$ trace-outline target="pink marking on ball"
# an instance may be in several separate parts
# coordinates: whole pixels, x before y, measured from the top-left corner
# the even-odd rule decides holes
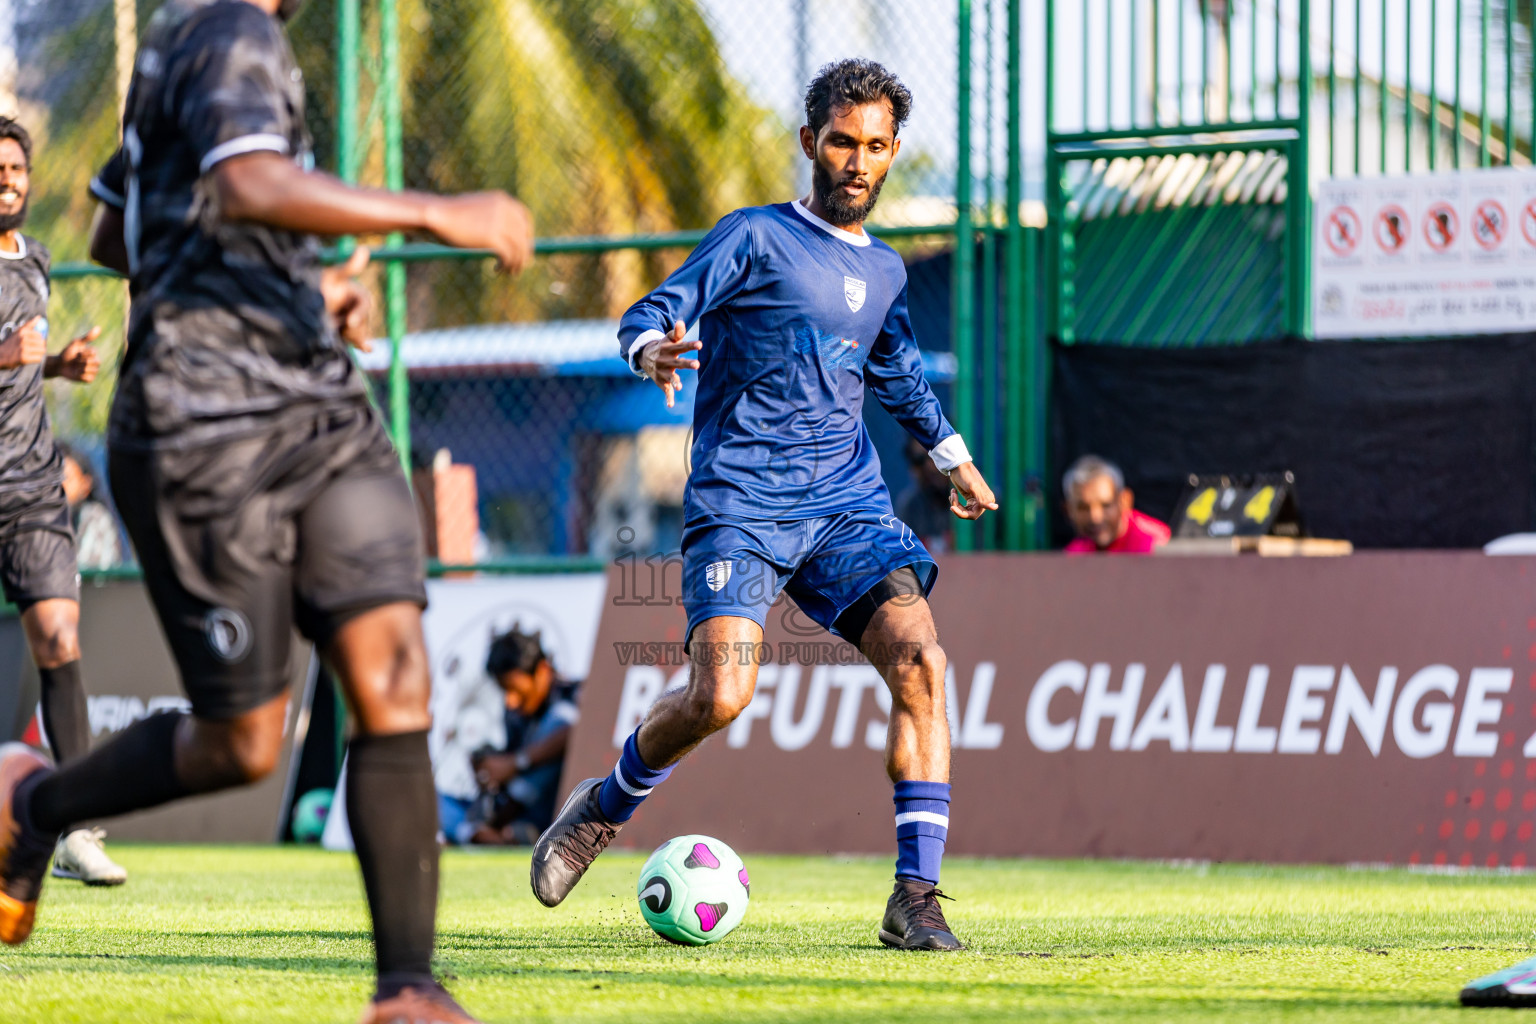
[[[724,903],[712,904],[701,902],[695,906],[695,911],[700,920],[702,930],[706,932],[712,931],[719,923],[728,909],[728,905]]]
[[[693,848],[689,857],[684,864],[689,867],[702,867],[717,869],[722,865],[710,849],[704,843],[696,843]]]

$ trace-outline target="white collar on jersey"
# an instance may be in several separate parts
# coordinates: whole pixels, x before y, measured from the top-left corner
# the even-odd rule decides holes
[[[0,249],[0,258],[12,260],[20,260],[25,258],[27,254],[27,247],[24,235],[17,233],[17,239],[19,248],[17,252],[13,253]]]
[[[855,233],[831,224],[808,210],[801,200],[795,200],[790,204],[799,215],[809,223],[823,231],[849,244],[860,247],[868,247],[871,243],[870,236],[866,233]]]

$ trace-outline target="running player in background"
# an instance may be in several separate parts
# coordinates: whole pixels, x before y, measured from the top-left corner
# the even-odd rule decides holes
[[[0,938],[15,944],[28,938],[53,837],[79,823],[257,781],[274,770],[283,744],[293,627],[313,642],[342,685],[356,719],[345,799],[375,933],[378,985],[362,1022],[471,1022],[431,974],[438,875],[437,808],[427,745],[429,676],[421,628],[424,561],[418,517],[401,466],[344,344],[367,339],[369,296],[354,280],[369,258],[360,248],[345,267],[322,272],[316,236],[426,230],[451,245],[492,250],[507,269],[520,270],[532,254],[532,227],[523,205],[500,191],[448,198],[352,188],[312,170],[301,77],[281,25],[301,0],[168,0],[152,18],[140,48],[125,114],[123,145],[91,184],[100,202],[91,255],[130,276],[132,306],[127,350],[109,426],[110,481],[192,709],[149,716],[81,760],[54,769],[22,747],[0,748]]]
[[[900,256],[863,230],[895,155],[912,96],[896,77],[873,61],[847,60],[824,67],[808,88],[800,145],[813,164],[813,192],[802,201],[736,211],[722,220],[674,274],[626,313],[620,327],[620,349],[634,371],[656,382],[671,406],[682,368],[700,370],[682,544],[683,588],[692,671],[687,688],[662,697],[627,741],[612,775],[580,783],[534,849],[530,876],[536,897],[550,907],[560,903],[643,800],[688,752],[739,715],[753,697],[758,666],[735,655],[761,642],[768,609],[785,588],[804,614],[859,648],[880,672],[893,695],[885,763],[894,788],[897,847],[896,881],[878,934],[882,943],[901,949],[961,949],[941,912],[937,884],[949,822],[949,732],[945,712],[945,660],[926,599],[938,570],[920,541],[895,515],[861,411],[867,386],[951,480],[953,514],[972,520],[998,505],[926,381],[907,310],[907,275]],[[702,341],[684,341],[686,324],[698,322]]]
[[[51,257],[44,244],[21,233],[28,211],[33,142],[25,128],[10,118],[0,118],[0,583],[6,599],[20,610],[23,629],[39,675],[43,731],[57,763],[71,762],[89,751],[91,733],[78,642],[79,590],[75,535],[63,484],[63,463],[47,414],[42,383],[45,378],[62,378],[86,384],[95,379],[100,360],[92,345],[101,332],[97,327],[66,345],[57,356],[46,355]],[[58,840],[52,874],[98,886],[124,883],[127,872],[106,855],[100,829],[76,827]]]

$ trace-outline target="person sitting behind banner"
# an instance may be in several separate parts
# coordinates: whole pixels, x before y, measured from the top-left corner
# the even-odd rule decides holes
[[[522,633],[515,624],[511,631],[493,638],[485,669],[505,694],[506,745],[502,751],[482,750],[472,756],[472,764],[481,793],[461,830],[473,844],[531,845],[553,819],[560,778],[572,728],[579,719],[579,683],[557,679],[551,660],[542,648],[540,633]]]
[[[104,569],[116,567],[122,563],[122,547],[115,517],[106,504],[94,497],[95,477],[89,459],[69,445],[61,442],[57,445],[63,461],[63,487],[76,537],[77,566],[82,569]]]
[[[1074,462],[1063,477],[1064,507],[1078,537],[1065,546],[1066,553],[1148,553],[1169,541],[1172,532],[1166,524],[1135,509],[1133,491],[1125,485],[1122,472],[1114,463],[1094,455],[1084,455]]]

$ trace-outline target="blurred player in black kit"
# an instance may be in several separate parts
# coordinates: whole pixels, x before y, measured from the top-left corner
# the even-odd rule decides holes
[[[42,717],[47,741],[58,763],[70,762],[88,752],[90,741],[87,700],[81,676],[78,635],[79,585],[74,532],[63,485],[63,462],[46,412],[42,381],[55,376],[89,384],[99,371],[99,357],[91,345],[101,333],[97,327],[70,342],[57,356],[46,355],[51,257],[45,245],[21,233],[27,214],[33,146],[29,133],[14,120],[0,117],[0,585],[7,600],[19,608],[24,631],[40,676]],[[121,885],[127,873],[104,853],[100,829],[75,828],[58,841],[53,874],[97,885]]]
[[[112,488],[193,708],[146,718],[81,760],[54,770],[24,748],[0,748],[0,940],[21,943],[31,930],[46,857],[56,835],[75,824],[255,781],[272,772],[281,750],[292,627],[312,639],[346,692],[358,728],[350,744],[346,803],[374,927],[379,978],[363,1024],[472,1022],[431,975],[438,872],[436,801],[427,745],[429,675],[419,616],[425,601],[421,531],[402,469],[343,342],[363,344],[368,326],[368,295],[354,281],[369,257],[361,248],[345,267],[322,271],[315,236],[425,230],[452,246],[489,249],[513,272],[532,258],[533,230],[525,207],[501,191],[448,197],[353,188],[312,170],[303,112],[304,86],[281,24],[300,7],[296,0],[169,0],[154,15],[140,47],[124,120],[123,145],[91,184],[101,206],[92,243],[93,258],[128,273],[133,293],[128,345],[108,432]]]

